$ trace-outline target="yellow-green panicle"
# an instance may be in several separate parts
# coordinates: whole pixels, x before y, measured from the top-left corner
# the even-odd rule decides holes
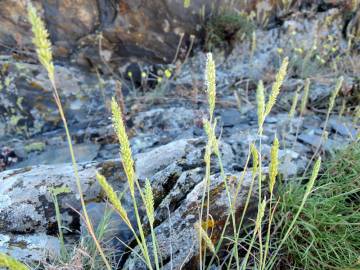
[[[196,229],[199,233],[200,238],[204,241],[207,248],[214,254],[216,254],[216,252],[214,244],[213,245],[212,241],[206,232],[201,225],[198,222],[194,224],[195,229]]]
[[[154,199],[151,185],[149,179],[146,179],[145,186],[145,198],[144,202],[147,214],[147,216],[152,227],[154,223]]]
[[[98,173],[97,172],[96,177],[100,185],[104,191],[110,202],[113,206],[120,216],[124,221],[128,225],[130,225],[130,221],[128,218],[126,210],[123,207],[120,200],[117,195],[116,193],[107,181],[105,177],[102,175]]]
[[[33,42],[36,47],[36,51],[40,62],[44,66],[48,73],[50,80],[54,81],[54,67],[53,63],[51,47],[52,47],[51,43],[49,39],[49,35],[44,23],[40,17],[39,17],[35,8],[30,2],[28,5],[28,18],[31,24],[34,37],[33,38]]]
[[[295,116],[297,104],[298,104],[299,94],[299,89],[297,89],[297,91],[295,93],[293,98],[291,107],[289,113],[289,118],[291,119]]]
[[[130,146],[123,119],[122,114],[120,107],[114,97],[111,103],[112,113],[112,117],[114,128],[120,144],[120,148],[121,158],[125,173],[127,177],[128,182],[131,194],[134,198],[135,194],[135,189],[134,184],[136,175],[134,169],[134,162],[132,156],[132,152]]]
[[[276,179],[278,172],[278,158],[279,142],[276,136],[275,137],[271,150],[271,162],[269,168],[269,188],[271,195],[273,192],[273,190],[275,185]]]
[[[334,106],[336,98],[342,86],[344,80],[345,79],[341,76],[337,81],[335,88],[330,97],[329,104],[329,111],[331,111]]]
[[[208,99],[209,106],[210,122],[212,121],[213,114],[215,109],[216,95],[216,69],[212,54],[208,52],[207,56],[206,69],[206,75],[205,73],[206,79],[206,88]]]
[[[269,99],[266,105],[265,114],[265,116],[269,114],[273,106],[275,105],[276,101],[277,98],[280,92],[280,90],[287,73],[287,69],[289,61],[287,56],[283,61],[279,70],[276,76],[276,78],[275,82],[272,87],[272,91],[271,91]]]
[[[191,0],[184,0],[184,6],[185,8],[189,8],[191,3]]]
[[[317,178],[321,165],[321,157],[319,157],[314,166],[313,169],[312,173],[306,188],[306,194],[309,194],[311,191],[314,185],[315,181]]]
[[[4,254],[0,253],[0,268],[4,267],[5,268],[11,270],[27,270],[30,269],[23,264],[19,262],[11,257]]]
[[[304,87],[304,92],[301,100],[300,113],[302,115],[304,114],[307,104],[309,95],[310,87],[310,79],[306,79]]]
[[[254,175],[257,173],[259,164],[259,155],[257,150],[254,144],[251,144],[250,147],[251,152],[252,156],[253,163],[253,167],[252,171]]]
[[[266,207],[266,198],[264,198],[262,202],[259,206],[256,219],[255,226],[255,231],[257,231],[260,227],[262,223],[262,220],[264,216]]]
[[[257,98],[257,107],[258,121],[259,129],[262,129],[263,121],[264,123],[265,113],[265,101],[264,86],[262,81],[260,80],[257,87],[256,100]]]

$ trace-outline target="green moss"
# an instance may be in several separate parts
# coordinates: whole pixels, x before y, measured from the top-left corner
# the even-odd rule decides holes
[[[44,151],[45,147],[46,147],[45,143],[41,142],[36,142],[29,144],[25,146],[25,151],[29,153],[32,152],[36,152],[34,151],[40,152]]]
[[[10,117],[10,125],[14,127],[15,127],[22,118],[22,117],[18,115],[14,115]]]
[[[55,187],[50,188],[50,192],[55,196],[57,196],[61,194],[71,193],[71,189],[66,185],[61,185],[63,186]]]

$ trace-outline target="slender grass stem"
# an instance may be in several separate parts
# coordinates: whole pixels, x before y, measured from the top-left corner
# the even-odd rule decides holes
[[[98,241],[89,217],[87,211],[82,189],[81,185],[81,181],[79,176],[78,167],[76,160],[75,155],[72,144],[72,141],[67,122],[63,109],[54,79],[54,78],[50,77],[50,81],[52,85],[53,89],[54,98],[56,103],[59,110],[60,116],[64,125],[66,136],[71,157],[76,183],[79,194],[81,204],[82,208],[84,214],[83,215],[85,219],[86,226],[88,229],[89,233],[93,239],[95,244],[104,263],[107,269],[111,270],[111,267],[105,255],[99,242]]]

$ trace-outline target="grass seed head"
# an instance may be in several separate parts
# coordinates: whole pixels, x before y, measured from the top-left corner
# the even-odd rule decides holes
[[[287,73],[287,69],[289,61],[288,57],[285,57],[283,61],[279,70],[276,76],[276,79],[274,84],[273,84],[269,99],[266,105],[265,114],[265,116],[269,114],[273,106],[275,105],[276,101],[277,98],[280,92],[281,87],[285,79]]]
[[[40,62],[44,67],[47,70],[50,80],[54,81],[54,68],[52,56],[51,43],[49,39],[49,35],[44,23],[40,17],[39,17],[35,8],[30,2],[27,7],[28,13],[28,19],[30,22],[32,27],[32,31],[34,36],[32,41],[36,47],[36,51]]]
[[[216,96],[216,69],[212,54],[208,52],[207,56],[206,67],[206,72],[205,77],[206,81],[207,93],[208,98],[209,106],[210,119],[212,119],[215,108]]]
[[[3,267],[10,270],[28,270],[28,267],[9,256],[4,254],[0,253],[0,265],[1,269]]]
[[[278,158],[279,142],[276,136],[275,137],[273,144],[271,148],[271,160],[269,170],[269,186],[270,192],[272,195],[276,180],[276,179],[278,172],[278,162],[279,164]]]
[[[144,201],[148,219],[151,226],[153,226],[154,222],[154,199],[151,185],[149,179],[146,179],[145,186],[145,199]]]
[[[122,114],[120,107],[114,97],[111,103],[112,113],[112,117],[114,128],[120,144],[120,150],[122,162],[124,169],[128,182],[131,194],[133,197],[135,194],[134,185],[135,177],[136,177],[134,169],[134,162],[132,156],[132,152],[130,146],[123,119]]]
[[[299,89],[297,89],[297,91],[295,93],[293,98],[291,107],[289,113],[289,118],[291,119],[295,116],[296,112],[296,109],[299,97]]]
[[[300,111],[301,115],[303,115],[305,111],[307,104],[309,95],[310,85],[310,79],[306,79],[304,87],[304,91],[301,101]]]
[[[265,101],[264,86],[262,81],[260,80],[257,87],[256,100],[257,98],[257,105],[258,123],[259,129],[262,129],[263,121],[264,123],[265,113]]]
[[[214,244],[213,245],[212,241],[206,232],[199,223],[200,222],[198,222],[194,224],[195,229],[198,230],[200,239],[202,239],[205,243],[206,247],[209,248],[209,249],[212,253],[216,255],[216,252]]]
[[[335,88],[330,97],[329,104],[328,112],[332,111],[333,108],[335,103],[336,98],[343,84],[344,78],[341,76],[337,81]]]
[[[102,175],[98,173],[96,173],[96,177],[100,185],[104,191],[110,202],[123,220],[124,220],[125,223],[130,224],[130,220],[128,218],[126,210],[123,207],[116,193],[107,181],[105,177]]]
[[[260,227],[262,223],[262,220],[264,216],[266,207],[266,198],[264,198],[262,202],[259,206],[256,219],[255,226],[255,231],[257,231]]]
[[[189,8],[191,3],[191,0],[184,0],[184,8]]]
[[[312,173],[306,188],[306,194],[309,194],[311,191],[314,185],[315,181],[317,178],[321,165],[321,157],[319,157],[317,161],[316,161],[312,171]]]
[[[255,145],[252,143],[250,146],[250,150],[252,155],[253,165],[253,175],[255,175],[257,173],[259,164],[259,155]]]

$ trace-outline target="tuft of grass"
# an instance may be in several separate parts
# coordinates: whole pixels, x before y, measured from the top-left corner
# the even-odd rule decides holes
[[[314,186],[314,192],[308,199],[292,228],[291,232],[285,240],[282,250],[285,254],[284,258],[288,257],[288,263],[301,269],[360,269],[360,263],[360,177],[360,143],[356,142],[338,154],[336,158],[325,163],[325,171]],[[291,217],[298,211],[302,198],[307,191],[299,181],[284,187],[280,192],[281,198],[278,211],[275,218],[278,222],[287,217]],[[289,226],[285,221],[278,235],[279,238],[284,238]]]
[[[221,14],[215,15],[209,19],[205,27],[206,36],[205,41],[205,48],[210,51],[216,48],[227,48],[233,42],[237,40],[250,39],[252,38],[252,33],[254,32],[255,26],[251,20],[244,14],[233,12],[228,11]]]

